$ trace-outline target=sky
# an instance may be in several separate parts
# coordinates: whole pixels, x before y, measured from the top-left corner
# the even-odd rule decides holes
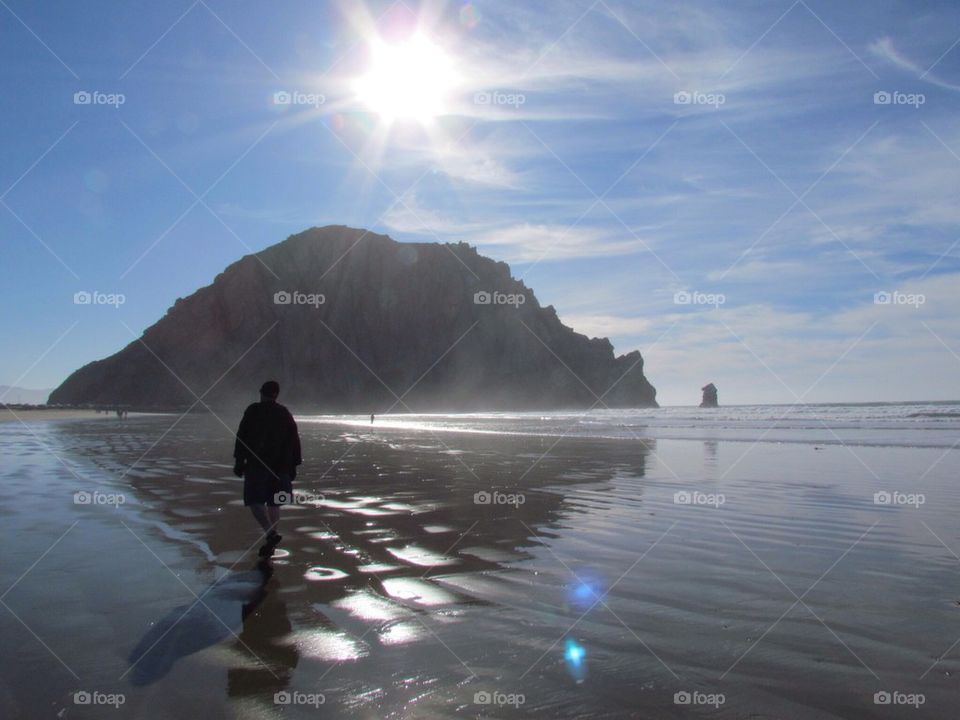
[[[696,404],[702,384],[715,382],[723,404],[960,399],[960,125],[960,5],[949,2],[683,2],[598,0],[534,2],[234,2],[202,0],[58,3],[0,0],[0,259],[0,385],[52,389],[79,366],[117,351],[235,260],[312,226],[342,224],[387,233],[399,241],[466,242],[502,261],[577,332],[610,338],[618,354],[639,349],[662,405]]]

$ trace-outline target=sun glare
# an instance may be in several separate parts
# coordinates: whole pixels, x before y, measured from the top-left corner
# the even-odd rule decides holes
[[[359,100],[388,123],[397,120],[415,120],[426,124],[446,111],[447,97],[459,81],[450,57],[438,46],[426,38],[418,35],[400,44],[388,44],[378,41],[372,45],[372,61],[368,72],[356,81],[355,91]]]

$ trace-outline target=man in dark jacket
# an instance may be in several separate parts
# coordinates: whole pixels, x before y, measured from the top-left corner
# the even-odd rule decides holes
[[[235,462],[234,473],[244,479],[244,505],[249,507],[265,534],[265,543],[259,552],[262,557],[270,557],[282,538],[277,532],[279,517],[279,505],[290,501],[297,466],[302,463],[300,441],[296,423],[287,408],[276,402],[279,392],[279,383],[268,380],[260,389],[260,401],[247,406],[237,432],[234,453]]]

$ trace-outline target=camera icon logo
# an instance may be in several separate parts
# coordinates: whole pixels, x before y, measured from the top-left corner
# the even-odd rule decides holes
[[[286,291],[279,291],[274,294],[274,303],[280,305],[287,305],[291,304],[292,300],[292,294]]]
[[[484,291],[480,291],[474,294],[474,303],[480,305],[487,305],[491,304],[492,300],[492,296],[490,292]]]
[[[92,303],[92,296],[90,292],[84,291],[79,291],[74,294],[73,299],[74,304],[81,305],[87,305]]]
[[[874,694],[874,703],[878,705],[887,705],[891,704],[892,700],[891,694],[887,691],[879,691]]]
[[[73,498],[74,500],[74,504],[83,505],[88,505],[92,503],[92,497],[90,493],[86,491],[79,491],[74,494]]]
[[[287,705],[291,703],[292,699],[290,692],[286,691],[282,691],[274,693],[274,704]]]
[[[679,691],[674,694],[674,703],[680,705],[687,705],[691,704],[692,700],[691,694],[687,691]]]
[[[874,503],[877,505],[888,505],[892,504],[893,498],[891,493],[887,491],[881,491],[874,494]]]
[[[879,91],[874,93],[873,100],[874,104],[879,105],[887,105],[891,104],[892,100],[892,94],[886,91]]]
[[[492,703],[492,696],[490,692],[486,691],[479,691],[474,694],[474,704],[488,705]]]
[[[688,505],[692,503],[692,497],[690,492],[686,491],[679,491],[674,494],[673,498],[675,504],[679,504]]]
[[[79,105],[88,105],[92,103],[92,94],[87,91],[79,91],[74,93],[73,98],[74,104]]]
[[[886,291],[881,291],[874,294],[874,303],[880,305],[886,305],[891,304],[892,300],[892,294]]]
[[[675,293],[673,299],[675,304],[686,305],[691,303],[692,298],[691,294],[687,291],[683,290]]]
[[[674,103],[680,105],[687,105],[691,104],[692,100],[692,94],[687,91],[680,91],[674,94]]]
[[[474,494],[474,504],[487,505],[491,504],[492,500],[492,494],[486,491],[480,491]]]
[[[293,499],[292,494],[285,491],[281,491],[274,495],[274,502],[280,505],[292,504]]]
[[[474,94],[474,104],[479,105],[490,105],[492,97],[490,92],[478,92]]]
[[[90,692],[86,691],[79,691],[74,693],[73,698],[74,703],[78,705],[87,705],[91,704],[92,700],[92,696]]]
[[[275,105],[290,105],[292,101],[292,98],[290,93],[286,91],[279,91],[274,93],[273,97],[273,101]]]

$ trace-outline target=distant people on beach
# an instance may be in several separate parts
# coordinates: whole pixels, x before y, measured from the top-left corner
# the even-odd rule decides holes
[[[277,532],[279,520],[279,506],[290,498],[298,466],[302,463],[300,439],[295,420],[287,408],[276,401],[280,390],[277,381],[266,381],[260,389],[260,401],[252,404],[246,408],[237,432],[234,453],[235,462],[234,473],[244,479],[243,497],[245,506],[249,507],[254,517],[264,531],[264,543],[259,552],[260,556],[270,558],[283,537]]]
[[[374,423],[375,415],[372,413],[370,416],[370,421],[371,425]]]

